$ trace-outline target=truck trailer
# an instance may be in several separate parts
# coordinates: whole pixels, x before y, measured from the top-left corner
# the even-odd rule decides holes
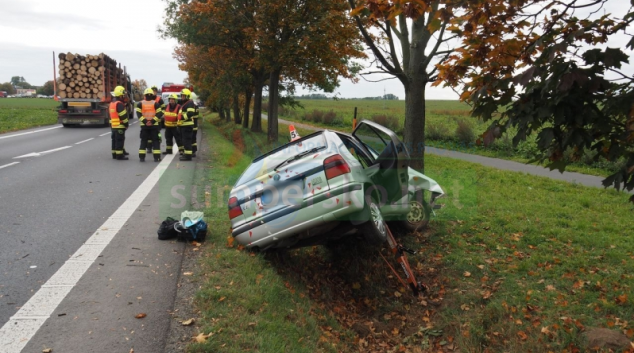
[[[133,102],[131,96],[132,89],[131,80],[125,68],[103,53],[96,55],[83,55],[68,53],[59,53],[59,67],[55,62],[55,53],[53,53],[55,100],[61,103],[58,109],[58,122],[65,127],[77,126],[83,124],[108,126],[110,122],[108,107],[113,98],[111,93],[116,86],[122,86],[127,90],[127,95],[124,100],[128,112],[133,112],[132,106]],[[59,69],[59,79],[58,79],[55,68]]]

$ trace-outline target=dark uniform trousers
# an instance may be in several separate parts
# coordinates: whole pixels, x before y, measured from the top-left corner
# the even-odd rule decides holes
[[[160,155],[160,143],[159,139],[160,127],[158,126],[147,127],[145,126],[141,126],[141,142],[139,152],[139,157],[143,160],[145,159],[146,151],[147,147],[151,147],[154,156]],[[151,140],[152,146],[148,146],[148,140]]]
[[[193,130],[194,126],[190,125],[186,126],[181,126],[180,128],[180,132],[183,145],[184,149],[184,154],[187,155],[191,156],[193,150],[192,149],[193,139],[194,135]]]
[[[165,131],[166,151],[168,152],[172,152],[173,146],[172,148],[174,141],[173,143],[174,140],[179,150],[183,149],[182,148],[182,145],[181,136],[177,127],[165,127]]]
[[[192,147],[191,149],[194,155],[197,151],[197,143],[198,123],[198,119],[199,118],[195,117],[193,119],[194,124],[192,134]]]
[[[111,128],[112,153],[114,160],[119,154],[123,155],[124,151],[125,133],[125,128]]]

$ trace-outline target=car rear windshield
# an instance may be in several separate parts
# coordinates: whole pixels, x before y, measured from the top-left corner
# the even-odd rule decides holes
[[[272,171],[276,166],[288,159],[296,155],[314,148],[327,147],[326,139],[322,133],[316,135],[312,135],[302,139],[286,144],[264,156],[256,158],[250,166],[246,169],[238,180],[235,186],[239,186]]]

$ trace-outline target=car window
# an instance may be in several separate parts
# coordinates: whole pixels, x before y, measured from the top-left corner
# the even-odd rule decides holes
[[[310,150],[314,148],[327,147],[326,140],[322,133],[309,138],[296,141],[288,144],[268,155],[263,158],[258,158],[246,169],[238,180],[235,186],[241,185],[247,182],[270,172],[278,165],[288,159],[302,152]]]
[[[385,149],[390,147],[391,139],[388,135],[379,130],[374,129],[370,126],[366,124],[362,124],[354,133],[354,135],[369,151],[373,156],[376,159]]]

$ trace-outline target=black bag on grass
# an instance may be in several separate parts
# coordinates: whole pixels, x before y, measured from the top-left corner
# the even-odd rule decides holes
[[[157,232],[159,240],[167,240],[175,238],[179,236],[179,232],[175,229],[175,225],[180,222],[177,220],[170,217],[167,217],[161,224]]]

